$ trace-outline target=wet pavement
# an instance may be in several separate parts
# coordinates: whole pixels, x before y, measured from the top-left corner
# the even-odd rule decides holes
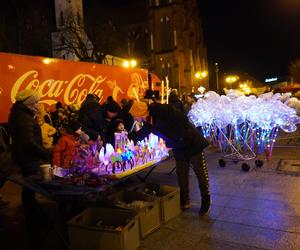
[[[300,148],[274,148],[272,159],[264,164],[262,168],[257,168],[253,160],[247,163],[252,167],[248,173],[241,170],[242,161],[237,163],[227,162],[225,169],[218,166],[218,161],[221,156],[216,150],[210,149],[206,150],[207,164],[209,173],[212,199],[212,207],[209,215],[205,217],[198,217],[198,211],[201,203],[199,191],[194,173],[190,170],[190,191],[192,207],[184,212],[161,227],[141,242],[140,250],[153,249],[171,250],[198,249],[300,249],[300,174],[294,171],[290,172],[286,171],[286,160],[292,160],[292,167],[296,167],[300,158]],[[56,204],[40,196],[39,200],[54,222],[51,227],[46,223],[36,228],[30,228],[26,226],[20,202],[20,187],[8,181],[0,192],[5,201],[10,202],[7,208],[0,211],[0,250],[17,249],[68,249],[66,225],[58,215]],[[168,185],[177,185],[175,173],[169,174],[174,166],[174,161],[171,160],[161,165],[153,172],[147,181]],[[281,170],[284,162],[285,172]]]

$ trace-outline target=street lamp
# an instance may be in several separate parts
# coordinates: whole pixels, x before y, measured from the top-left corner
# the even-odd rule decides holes
[[[208,73],[207,71],[197,71],[195,74],[195,78],[202,80],[201,81],[201,85],[203,85],[203,79],[207,77]]]
[[[217,93],[219,93],[219,73],[218,75],[219,71],[219,65],[216,61],[215,65],[215,69],[216,79],[216,85]]]
[[[231,76],[227,76],[225,80],[226,82],[230,84],[230,88],[232,89],[232,84],[238,80],[240,78],[238,76],[234,75],[229,75]]]

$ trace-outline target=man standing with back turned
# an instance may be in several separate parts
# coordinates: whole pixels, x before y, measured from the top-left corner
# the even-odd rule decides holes
[[[134,102],[129,112],[137,121],[145,123],[132,137],[135,141],[139,141],[151,133],[153,133],[165,140],[167,147],[173,148],[174,157],[176,161],[176,172],[180,189],[180,193],[181,205],[184,210],[190,207],[189,190],[189,168],[192,168],[197,178],[201,194],[202,202],[199,212],[199,216],[207,215],[209,211],[211,202],[209,188],[208,174],[203,153],[203,149],[208,146],[208,143],[195,127],[189,122],[187,117],[181,112],[169,105],[165,104],[153,103],[150,105],[144,102]]]

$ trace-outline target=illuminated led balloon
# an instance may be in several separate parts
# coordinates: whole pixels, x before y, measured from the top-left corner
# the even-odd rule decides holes
[[[295,132],[297,130],[297,126],[295,124],[291,123],[287,124],[286,124],[280,127],[283,131],[288,133]]]
[[[192,107],[188,115],[191,122],[197,127],[201,126],[205,136],[216,142],[217,145],[236,145],[237,148],[243,149],[245,145],[254,149],[255,147],[258,152],[262,152],[266,149],[271,151],[277,135],[279,128],[286,132],[295,132],[297,128],[296,124],[300,124],[300,118],[296,113],[300,114],[300,101],[296,98],[292,98],[287,94],[282,95],[278,93],[274,94],[271,92],[262,94],[258,97],[252,96],[245,96],[242,92],[233,90],[228,90],[225,95],[218,95],[216,92],[210,91],[205,94],[203,99],[199,99]]]

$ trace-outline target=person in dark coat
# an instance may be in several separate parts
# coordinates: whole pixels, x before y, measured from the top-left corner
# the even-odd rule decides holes
[[[175,160],[176,160],[176,170],[180,192],[181,204],[183,209],[189,208],[190,204],[189,195],[189,168],[192,167],[197,177],[202,198],[202,202],[199,215],[205,215],[209,212],[211,201],[210,197],[208,173],[203,153],[203,149],[209,145],[205,138],[201,136],[197,129],[188,120],[184,113],[169,105],[156,103],[149,105],[143,102],[135,102],[129,111],[136,120],[142,120],[146,121],[140,130],[133,135],[131,135],[134,141],[139,141],[151,133],[153,133],[165,140],[166,146],[172,148]]]
[[[122,108],[120,112],[120,118],[124,121],[125,129],[128,131],[130,131],[133,125],[134,121],[133,117],[132,116],[129,112],[130,109],[133,103],[133,100],[126,101],[126,103],[121,100]]]
[[[82,125],[82,129],[85,133],[89,135],[89,131],[93,131],[98,133],[103,136],[105,124],[104,112],[98,101],[99,101],[98,97],[96,95],[92,94],[88,94],[79,111],[79,117],[78,119]]]
[[[111,102],[107,102],[104,106],[105,114],[105,121],[106,123],[104,128],[105,142],[113,145],[114,141],[114,137],[115,123],[117,119],[120,119],[120,116],[119,116],[121,109],[117,102],[113,101],[109,101]]]
[[[182,102],[179,98],[177,92],[177,90],[175,89],[173,90],[172,90],[169,96],[169,105],[173,106],[175,108],[181,112],[184,113],[184,106]]]
[[[42,142],[41,129],[34,117],[37,112],[37,105],[40,98],[39,94],[35,91],[27,89],[19,92],[16,96],[16,101],[13,105],[9,116],[8,123],[9,130],[12,140],[12,158],[20,167],[24,178],[37,175],[39,174],[39,167],[42,160],[46,161],[50,161],[50,152],[43,147]],[[23,187],[22,192],[22,201],[27,220],[35,220],[42,214],[35,197],[35,192],[27,188]]]
[[[51,116],[52,125],[53,125],[55,124],[57,119],[59,119],[59,114],[58,116],[59,110],[59,109],[63,108],[63,106],[61,102],[57,102],[55,105],[55,110],[50,114]]]

